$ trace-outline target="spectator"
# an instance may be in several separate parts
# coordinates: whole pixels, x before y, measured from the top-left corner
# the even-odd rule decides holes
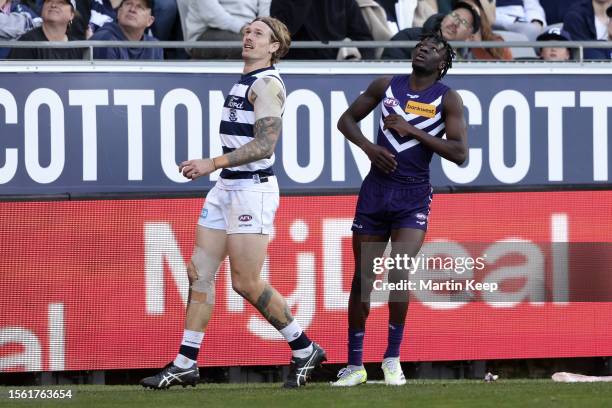
[[[69,34],[69,27],[75,16],[75,0],[45,0],[43,4],[41,13],[42,17],[42,26],[34,29],[21,36],[18,41],[71,41],[75,39]],[[69,48],[14,48],[9,55],[9,59],[26,59],[30,60],[43,59],[83,59],[83,49]]]
[[[414,27],[422,27],[426,20],[433,15],[438,13],[438,2],[435,0],[376,0],[383,8],[387,14],[388,22],[393,35],[404,29]]]
[[[492,30],[492,26],[495,24],[496,18],[496,0],[481,0],[479,1],[480,7],[484,12],[491,28]]]
[[[183,32],[181,24],[180,11],[187,12],[188,0],[153,0],[153,14],[155,21],[151,28],[147,33],[162,41],[184,41]],[[178,59],[185,60],[189,59],[189,55],[184,48],[166,48],[164,51],[165,59]]]
[[[575,41],[583,41],[608,40],[608,24],[609,18],[606,12],[608,8],[612,5],[612,0],[583,0],[567,11],[564,20],[563,28],[568,32]],[[606,49],[585,48],[584,55],[584,59],[608,59]]]
[[[448,14],[453,10],[453,6],[455,2],[455,0],[437,0],[438,9],[439,13],[444,14],[444,15]]]
[[[121,4],[121,0],[90,0],[90,13],[89,26],[90,32],[89,37],[101,27],[108,23],[115,22],[117,18],[117,10]]]
[[[470,40],[477,41],[504,41],[502,37],[492,31],[492,24],[490,21],[489,16],[495,16],[495,4],[488,0],[463,0],[473,6],[474,6],[479,13],[481,20],[480,30],[473,35]],[[470,48],[469,51],[468,59],[485,60],[513,60],[512,51],[508,48]],[[492,9],[489,6],[493,4]],[[488,9],[484,7],[489,7]]]
[[[417,4],[414,13],[412,24],[413,27],[422,27],[427,19],[436,14],[438,14],[438,5],[436,0],[417,0]]]
[[[547,61],[568,61],[573,57],[570,49],[566,47],[542,47],[538,53],[540,59]],[[537,37],[537,41],[571,41],[572,39],[570,34],[566,31],[558,27],[553,27],[547,29]]]
[[[18,0],[0,0],[0,40],[11,40],[16,39],[30,30],[41,25],[42,21],[38,15],[31,9],[23,4]],[[11,48],[0,48],[0,59],[6,58],[10,52]]]
[[[386,41],[390,39],[393,34],[388,23],[386,12],[378,2],[374,0],[356,0],[366,23],[368,29],[372,36],[373,40],[378,41]],[[383,51],[383,48],[376,48],[374,58],[379,59]],[[359,51],[355,48],[354,48],[356,55]]]
[[[571,6],[577,2],[577,0],[539,0],[542,7],[544,9],[547,22],[548,25],[558,24],[563,22],[564,17],[567,11]]]
[[[88,26],[91,16],[91,0],[76,0],[76,11],[81,17],[85,22],[85,25]],[[36,0],[39,1],[41,0]]]
[[[345,39],[360,41],[373,40],[368,27],[355,0],[305,0],[301,1],[285,0],[273,0],[271,5],[270,14],[286,24],[292,36],[292,41],[341,41]],[[293,59],[336,59],[338,55],[338,49],[291,49],[286,58]],[[359,52],[364,59],[370,59],[374,57],[375,53],[374,49],[360,49]]]
[[[497,0],[496,5],[496,16],[494,28],[523,34],[531,41],[535,41],[536,37],[541,33],[546,25],[546,17],[543,9],[538,0]]]
[[[495,23],[496,3],[496,0],[482,0],[479,8],[483,9],[489,21],[492,25]],[[438,7],[439,13],[448,14],[453,9],[453,5],[458,1],[456,0],[437,0]]]
[[[155,19],[152,15],[152,7],[151,0],[123,0],[117,11],[118,17],[118,23],[107,23],[92,36],[90,40],[113,41],[158,41],[153,37],[144,33],[153,23]],[[160,48],[95,48],[93,53],[94,59],[113,59],[117,60],[136,59],[163,59],[163,50]]]
[[[481,20],[478,11],[471,5],[463,1],[460,1],[454,4],[453,9],[448,15],[437,14],[432,16],[427,20],[422,28],[411,28],[402,30],[391,39],[393,41],[418,41],[422,34],[429,32],[441,32],[443,38],[447,41],[467,41],[480,30]],[[411,59],[412,49],[406,48],[386,48],[383,53],[382,59]]]
[[[87,38],[86,33],[88,30],[88,23],[90,16],[90,0],[76,0],[76,7],[74,10],[75,15],[69,27],[69,36],[74,40],[84,40]],[[26,4],[40,16],[42,8],[45,0],[20,0],[21,2]]]
[[[268,16],[270,11],[270,0],[189,0],[187,12],[181,15],[181,19],[184,37],[186,41],[241,41],[243,29],[253,20],[257,17]],[[211,49],[195,48],[188,51],[192,58],[203,59],[241,59],[242,52],[240,48],[232,49]]]
[[[40,26],[42,24],[42,20],[37,13],[26,5],[21,3],[20,0],[0,0],[0,40],[4,40],[17,39],[17,38],[33,28]]]
[[[392,34],[388,24],[387,15],[384,8],[375,0],[356,0],[359,7],[370,32],[375,40],[387,40],[391,38]]]
[[[407,28],[405,27],[399,28],[400,24],[398,20],[397,13],[397,7],[401,0],[375,0],[385,11],[387,22],[391,31],[393,35],[397,33],[400,29]]]
[[[84,8],[87,3],[87,0],[76,0],[76,4],[75,15],[69,28],[69,35],[75,40],[85,40],[90,37],[88,36],[89,28],[88,24],[89,18],[85,18],[83,14],[82,15],[80,9]],[[89,15],[91,11],[87,10],[87,15]]]
[[[164,41],[174,40],[173,35],[176,25],[180,23],[177,2],[176,0],[155,0],[152,5],[153,7],[153,15],[155,19],[152,28],[153,35],[159,40]]]

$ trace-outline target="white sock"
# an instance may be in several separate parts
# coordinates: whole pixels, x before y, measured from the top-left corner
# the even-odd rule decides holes
[[[177,355],[173,363],[176,366],[185,369],[187,369],[193,366],[193,365],[197,362],[186,357],[181,354],[177,354]]]
[[[301,349],[296,350],[292,350],[292,354],[294,357],[301,358],[305,358],[311,355],[313,351],[313,346],[312,341],[311,343],[308,347]]]
[[[199,349],[203,340],[204,336],[204,332],[199,332],[185,329],[181,345],[185,345],[191,347]]]
[[[348,365],[347,368],[348,368],[352,371],[354,371],[363,370],[364,368],[363,364],[359,366],[353,365]]]
[[[204,333],[190,330],[184,330],[184,333],[181,345],[193,348],[200,349],[201,344],[204,337]],[[189,358],[179,353],[176,357],[173,363],[175,366],[186,369],[191,367],[198,362]]]
[[[279,331],[283,336],[287,342],[293,341],[299,338],[303,331],[296,319],[294,319],[289,325]],[[301,349],[296,350],[292,350],[292,356],[300,358],[305,358],[309,356],[313,351],[313,347],[312,342],[308,347]]]
[[[295,340],[301,335],[303,330],[295,318],[289,325],[284,328],[280,330],[279,330],[287,342],[290,342]]]

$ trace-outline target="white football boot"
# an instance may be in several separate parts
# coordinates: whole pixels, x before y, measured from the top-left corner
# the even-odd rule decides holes
[[[364,367],[356,370],[350,367],[345,367],[340,370],[338,374],[338,380],[330,384],[331,386],[338,387],[347,387],[356,386],[361,384],[365,384],[367,380],[367,373]]]
[[[382,369],[384,374],[385,380],[385,385],[392,385],[397,386],[406,384],[406,380],[402,370],[400,362],[398,357],[390,357],[384,359],[382,363]]]

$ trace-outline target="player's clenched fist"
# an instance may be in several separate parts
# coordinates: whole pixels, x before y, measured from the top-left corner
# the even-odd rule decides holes
[[[213,159],[207,158],[205,159],[197,159],[185,161],[180,164],[179,169],[183,176],[189,179],[193,180],[199,177],[208,175],[215,171],[216,169]]]

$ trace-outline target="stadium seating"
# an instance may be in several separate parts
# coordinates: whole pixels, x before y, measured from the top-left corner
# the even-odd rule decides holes
[[[533,48],[527,47],[512,47],[511,50],[512,54],[515,59],[523,59],[538,58]],[[528,41],[528,37],[523,34],[507,31],[500,30],[496,30],[495,33],[501,36],[504,40],[509,42],[514,41]]]

